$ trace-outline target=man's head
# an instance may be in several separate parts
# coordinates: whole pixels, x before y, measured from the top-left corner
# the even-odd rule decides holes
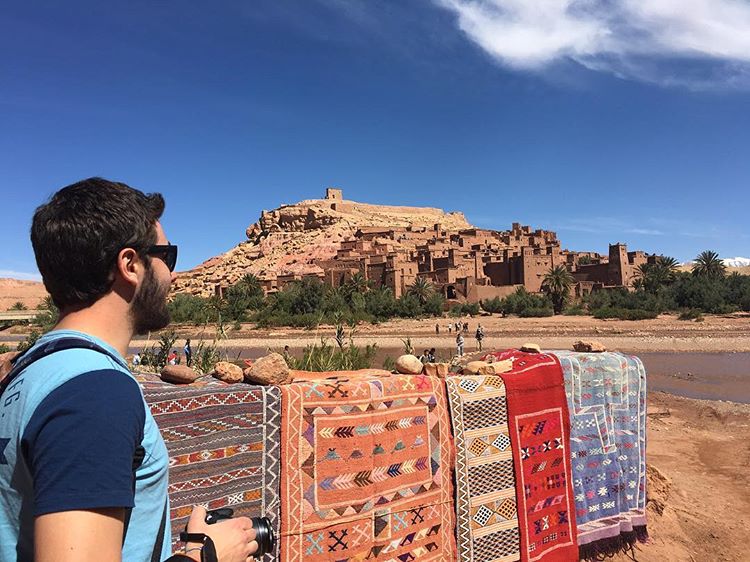
[[[164,211],[164,198],[159,194],[145,194],[124,184],[99,178],[90,178],[62,188],[45,204],[37,209],[32,222],[31,237],[38,267],[47,289],[55,303],[63,312],[88,307],[112,291],[116,283],[127,277],[125,283],[133,286],[134,292],[130,301],[130,315],[136,334],[163,327],[170,322],[165,300],[169,289],[169,273],[164,260],[153,260],[154,246],[168,244],[158,221]],[[140,262],[142,275],[136,284],[134,275],[127,275],[128,267]]]

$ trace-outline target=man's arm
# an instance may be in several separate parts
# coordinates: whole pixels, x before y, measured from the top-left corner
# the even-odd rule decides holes
[[[121,508],[106,508],[104,509],[67,511],[42,515],[35,519],[34,535],[35,543],[35,562],[121,562],[121,555],[125,510]]]

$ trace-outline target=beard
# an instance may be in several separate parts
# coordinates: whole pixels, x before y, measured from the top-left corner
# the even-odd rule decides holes
[[[153,268],[149,267],[144,278],[143,283],[134,297],[130,312],[135,334],[143,334],[165,328],[170,322],[170,316],[167,304],[167,297],[169,290],[169,284],[160,285],[154,273]]]

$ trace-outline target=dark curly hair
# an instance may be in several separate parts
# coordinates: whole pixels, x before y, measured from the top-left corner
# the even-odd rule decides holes
[[[123,183],[114,182],[94,176],[63,188],[52,196],[50,200],[36,209],[31,228],[31,239],[38,267],[47,290],[58,307],[90,305],[110,290],[114,281],[114,267],[117,256],[124,247],[134,248],[149,263],[149,259],[143,252],[156,242],[155,224],[162,214],[165,204],[161,193],[146,194]]]

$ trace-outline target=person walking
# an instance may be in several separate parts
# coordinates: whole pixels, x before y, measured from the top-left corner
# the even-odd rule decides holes
[[[477,342],[477,346],[479,351],[482,351],[482,344],[484,337],[484,333],[481,324],[479,324],[476,331],[475,336]]]
[[[456,342],[457,354],[458,358],[463,356],[464,343],[464,339],[463,334],[459,331],[456,336]]]
[[[185,343],[183,350],[185,357],[186,361],[186,365],[187,367],[191,367],[192,361],[192,355],[191,340],[188,338]]]
[[[194,507],[187,526],[188,540],[180,553],[173,555],[168,494],[168,452],[154,419],[124,357],[134,335],[162,329],[170,323],[167,300],[177,256],[177,247],[170,244],[159,221],[165,205],[161,194],[145,194],[126,185],[94,177],[62,188],[34,212],[30,237],[44,285],[60,312],[56,325],[15,361],[13,369],[0,384],[0,490],[0,559],[4,562],[33,561],[122,561],[129,562],[217,560],[221,562],[247,562],[258,547],[250,518],[240,517],[207,525],[205,507]]]
[[[440,328],[439,323],[436,323],[435,327],[435,331],[436,335],[439,335],[440,331]]]

